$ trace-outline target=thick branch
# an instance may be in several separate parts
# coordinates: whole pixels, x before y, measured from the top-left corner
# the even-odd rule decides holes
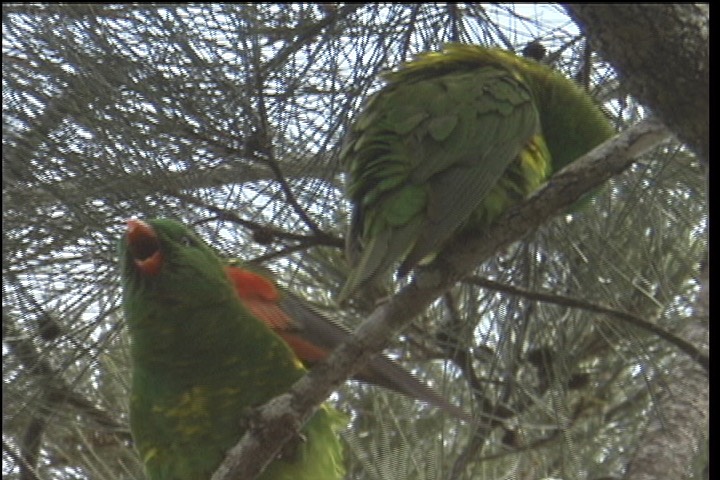
[[[289,392],[274,399],[259,409],[258,421],[251,426],[211,479],[218,480],[255,478],[280,450],[283,444],[291,438],[332,391],[363,366],[375,354],[383,349],[393,334],[408,323],[453,284],[470,273],[471,269],[503,246],[520,239],[555,214],[567,208],[584,194],[628,167],[636,157],[669,137],[669,132],[656,121],[646,120],[599,147],[561,171],[542,189],[529,199],[502,216],[488,232],[476,238],[467,238],[454,243],[438,261],[416,275],[416,279],[386,303],[378,307],[358,328],[353,336],[341,345],[324,361],[293,385]]]
[[[613,66],[622,78],[623,85],[646,106],[650,108],[665,124],[703,160],[708,161],[709,146],[709,6],[701,4],[631,4],[566,4],[565,9],[587,35],[592,43]]]

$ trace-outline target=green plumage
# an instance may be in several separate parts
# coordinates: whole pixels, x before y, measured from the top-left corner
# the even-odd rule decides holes
[[[543,65],[502,50],[450,43],[442,52],[424,54],[383,76],[388,85],[370,98],[351,129],[341,154],[349,173],[347,195],[354,205],[347,240],[347,254],[353,268],[340,295],[341,302],[357,290],[373,282],[400,261],[398,273],[403,275],[439,251],[448,240],[459,231],[481,231],[511,205],[521,200],[541,185],[549,175],[612,136],[612,128],[601,110],[586,93],[571,81]]]
[[[123,305],[132,341],[132,368],[131,427],[135,443],[145,465],[148,477],[153,480],[208,480],[228,451],[242,436],[248,408],[258,406],[289,388],[305,371],[288,346],[266,326],[243,307],[224,272],[221,261],[210,248],[184,226],[171,220],[153,220],[148,222],[157,240],[144,238],[130,244],[127,233],[119,243],[123,287]],[[344,424],[344,417],[338,412],[324,406],[315,414],[303,431],[307,440],[298,444],[296,451],[286,458],[274,460],[261,477],[265,480],[338,479],[343,477],[341,445],[336,432]],[[146,258],[159,252],[162,257],[162,268],[155,274],[148,274],[138,267]]]

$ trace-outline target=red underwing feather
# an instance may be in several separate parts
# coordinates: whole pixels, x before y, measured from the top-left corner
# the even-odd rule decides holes
[[[300,360],[309,365],[325,358],[328,354],[327,350],[313,344],[310,340],[302,338],[299,331],[300,327],[277,303],[280,293],[271,281],[260,275],[237,267],[226,266],[226,273],[232,282],[241,301],[248,310],[272,329],[290,346]]]

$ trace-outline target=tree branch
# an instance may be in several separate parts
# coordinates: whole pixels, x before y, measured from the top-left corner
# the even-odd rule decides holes
[[[321,230],[319,230],[310,235],[293,233],[278,228],[274,228],[254,221],[244,219],[235,213],[200,200],[190,194],[183,193],[170,188],[164,189],[167,194],[204,208],[217,215],[218,218],[237,224],[252,231],[255,236],[258,243],[270,243],[276,239],[298,242],[300,249],[316,246],[327,246],[339,248],[344,248],[344,241],[341,239]],[[262,237],[262,242],[256,237]]]
[[[446,290],[470,273],[471,269],[503,246],[520,239],[552,216],[567,208],[584,194],[630,166],[634,158],[670,137],[667,129],[656,121],[645,120],[600,146],[567,167],[551,178],[547,185],[527,200],[508,211],[485,234],[472,238],[465,238],[453,243],[434,263],[416,274],[415,279],[386,303],[378,307],[357,329],[352,337],[342,344],[326,359],[293,385],[289,392],[273,399],[258,409],[257,420],[230,452],[211,480],[253,479],[271,462],[286,441],[298,433],[299,429],[332,391],[363,366],[375,354],[383,349],[393,334],[408,323]]]
[[[609,4],[566,4],[564,8],[588,36],[592,43],[613,66],[622,78],[623,85],[646,106],[652,109],[663,122],[704,161],[709,161],[709,6],[705,4]],[[663,75],[657,74],[661,67]]]
[[[709,370],[709,354],[704,352],[700,348],[681,337],[648,320],[624,311],[614,309],[583,300],[554,294],[537,292],[479,277],[469,277],[463,281],[470,284],[522,296],[527,299],[595,312],[622,320],[629,324],[654,334],[678,348],[699,364],[707,371]]]

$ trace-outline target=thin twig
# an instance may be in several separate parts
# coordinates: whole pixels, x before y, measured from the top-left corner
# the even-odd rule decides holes
[[[709,370],[709,355],[693,344],[652,322],[630,313],[614,309],[583,300],[560,295],[533,291],[480,277],[473,276],[462,280],[466,283],[520,296],[532,300],[604,314],[624,321],[635,327],[651,332],[681,350],[702,366],[705,370]]]

